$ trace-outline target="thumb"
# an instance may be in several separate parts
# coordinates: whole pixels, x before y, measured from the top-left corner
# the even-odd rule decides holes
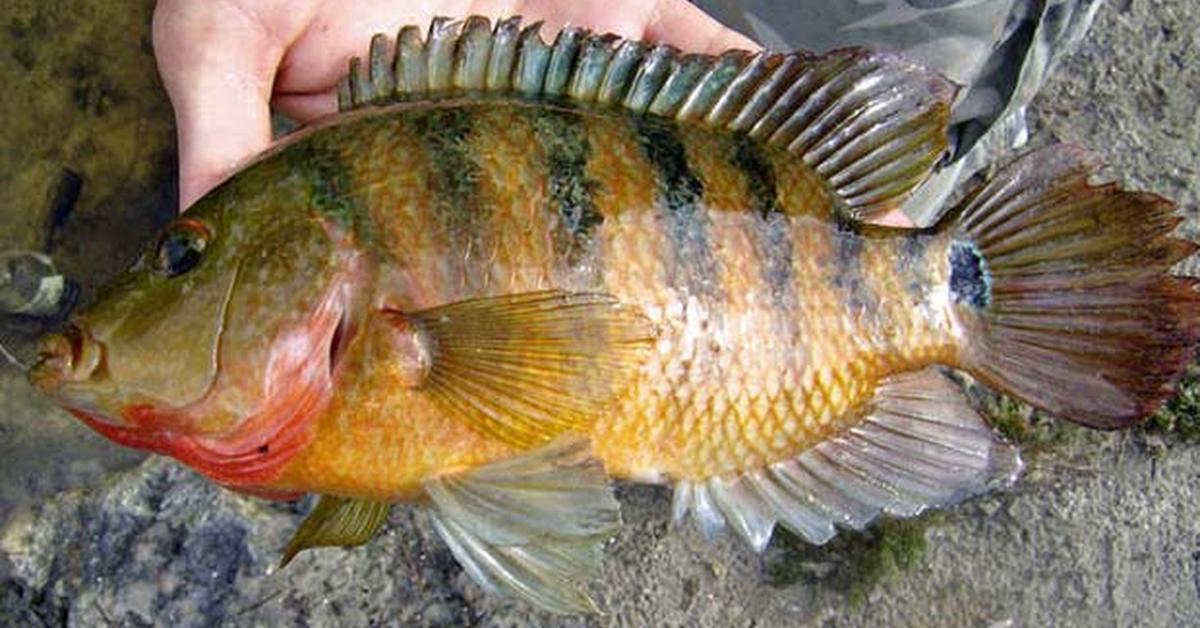
[[[274,75],[284,48],[277,36],[236,1],[216,0],[197,2],[190,0],[160,0],[155,10],[152,28],[155,54],[161,76],[174,108],[178,135],[180,178],[180,207],[184,209],[225,178],[243,161],[270,145],[271,139],[269,102]]]

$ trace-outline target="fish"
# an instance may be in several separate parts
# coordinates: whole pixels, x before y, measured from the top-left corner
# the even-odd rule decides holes
[[[230,490],[270,499],[321,496],[282,553],[284,564],[309,547],[365,545],[381,528],[395,504],[426,504],[434,527],[473,581],[555,614],[599,611],[587,590],[621,521],[614,481],[671,485],[673,520],[712,536],[727,530],[761,552],[780,525],[815,545],[886,515],[908,517],[1014,483],[1023,466],[1019,450],[993,430],[950,375],[958,371],[1058,417],[1100,429],[1126,428],[1145,418],[1171,394],[1200,339],[1200,306],[1193,280],[1170,271],[1197,247],[1171,234],[1180,221],[1167,198],[1093,180],[1101,163],[1083,148],[1058,143],[1024,154],[973,185],[934,227],[898,226],[906,202],[947,156],[947,123],[956,88],[942,77],[892,54],[854,47],[826,52],[687,54],[672,48],[568,26],[547,44],[537,23],[469,17],[374,37],[364,60],[353,58],[338,93],[341,112],[295,133],[226,180],[176,219],[130,268],[42,343],[32,383],[104,437],[125,445],[170,456]]]

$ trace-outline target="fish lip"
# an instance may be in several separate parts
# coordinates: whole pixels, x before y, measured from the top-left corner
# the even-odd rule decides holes
[[[57,397],[63,390],[82,385],[104,384],[108,376],[107,360],[108,352],[106,345],[92,335],[85,325],[78,321],[72,321],[59,332],[43,336],[38,342],[38,355],[28,375],[30,381],[40,392]]]

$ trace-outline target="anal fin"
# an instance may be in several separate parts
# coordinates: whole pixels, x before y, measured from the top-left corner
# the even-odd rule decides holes
[[[600,572],[603,544],[620,528],[619,504],[612,495],[608,479],[598,462],[591,456],[588,440],[564,438],[515,458],[460,473],[432,478],[423,484],[433,504],[433,525],[470,576],[487,590],[519,597],[541,608],[556,613],[597,612],[597,608],[585,589],[585,583]]]
[[[1011,484],[1023,466],[1017,449],[1000,439],[969,404],[957,387],[934,367],[919,371],[896,375],[882,381],[860,424],[816,445],[797,456],[736,477],[681,482],[676,488],[674,513],[679,523],[690,513],[705,532],[729,526],[758,552],[765,548],[777,522],[815,545],[834,537],[836,525],[859,530],[882,513],[902,517],[914,516],[927,509],[948,505],[996,486]]]
[[[386,521],[391,509],[391,504],[381,502],[324,495],[295,532],[285,549],[279,567],[286,566],[300,551],[316,547],[341,546],[345,547],[362,545],[369,541]]]

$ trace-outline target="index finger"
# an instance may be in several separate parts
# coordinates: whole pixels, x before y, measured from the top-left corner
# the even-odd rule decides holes
[[[175,113],[178,141],[180,176],[180,207],[185,208],[226,177],[246,159],[268,147],[272,141],[269,102],[276,70],[292,35],[286,32],[287,27],[302,28],[303,15],[291,22],[265,22],[255,13],[247,10],[236,0],[212,0],[208,2],[189,0],[159,0],[154,13],[152,28],[156,61]]]

